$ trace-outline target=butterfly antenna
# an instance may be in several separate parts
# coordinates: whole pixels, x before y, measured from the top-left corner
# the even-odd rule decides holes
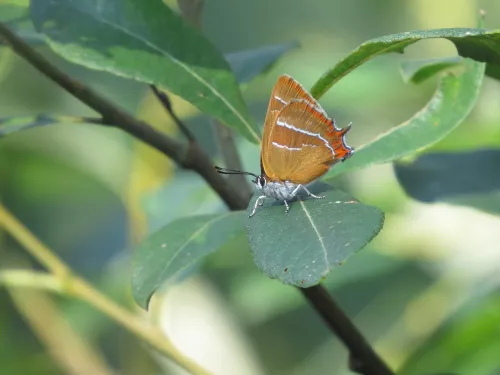
[[[216,166],[214,166],[214,167],[218,173],[223,174],[227,174],[231,175],[232,174],[245,175],[249,175],[257,178],[258,177],[256,174],[249,172],[241,171],[233,169],[223,168]]]

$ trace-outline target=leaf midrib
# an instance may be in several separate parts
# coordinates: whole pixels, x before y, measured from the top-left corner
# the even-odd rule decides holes
[[[316,234],[320,243],[324,257],[326,265],[326,268],[324,272],[326,274],[329,272],[330,268],[328,257],[328,253],[322,238],[309,212],[305,206],[304,202],[301,199],[300,202],[301,206]]]

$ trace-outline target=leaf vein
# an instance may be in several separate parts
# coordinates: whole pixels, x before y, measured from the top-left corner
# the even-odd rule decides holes
[[[323,239],[319,232],[319,231],[314,222],[309,212],[306,208],[304,203],[301,199],[300,203],[302,208],[308,219],[316,234],[321,245],[322,250],[326,264],[326,268],[325,273],[328,273],[330,269],[329,264],[328,255],[326,247],[323,241]]]

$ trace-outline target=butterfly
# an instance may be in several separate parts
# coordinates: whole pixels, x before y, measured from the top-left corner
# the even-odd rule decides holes
[[[294,79],[288,75],[281,75],[273,88],[265,119],[260,159],[261,175],[225,168],[215,167],[220,174],[243,174],[255,177],[254,184],[262,194],[257,199],[249,218],[254,215],[258,205],[262,205],[266,197],[271,197],[284,202],[286,214],[290,209],[288,202],[296,196],[302,188],[309,197],[319,199],[324,197],[315,195],[310,192],[307,186],[325,174],[332,165],[351,156],[354,150],[345,143],[345,136],[351,125],[341,129],[337,128],[334,120],[328,117],[326,113],[317,101]]]

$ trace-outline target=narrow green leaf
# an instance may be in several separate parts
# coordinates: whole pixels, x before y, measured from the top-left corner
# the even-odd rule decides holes
[[[194,265],[207,255],[217,250],[225,243],[242,231],[245,217],[244,212],[229,212],[229,213],[188,217],[183,218],[170,223],[154,233],[143,242],[135,251],[133,265],[132,285],[134,298],[141,307],[146,308],[153,293],[167,281],[177,278],[181,272]]]
[[[409,82],[416,84],[420,83],[443,71],[453,67],[460,66],[462,59],[458,56],[452,57],[438,59],[430,59],[420,60],[406,61],[401,64],[401,71],[404,81],[408,83]]]
[[[479,61],[494,65],[500,65],[500,30],[496,30],[488,31],[483,29],[473,28],[450,28],[448,29],[441,29],[407,32],[385,36],[367,41],[354,50],[346,57],[338,63],[322,77],[318,80],[311,90],[312,95],[316,98],[321,97],[326,91],[343,77],[356,68],[373,58],[379,55],[395,52],[403,53],[404,49],[408,46],[420,40],[435,38],[444,38],[449,40],[454,43],[459,53],[462,57],[467,57]]]
[[[476,102],[484,75],[485,64],[468,59],[464,59],[464,72],[458,76],[449,74],[443,77],[435,94],[425,107],[407,121],[392,129],[368,144],[357,149],[353,156],[343,163],[334,166],[327,174],[328,179],[341,173],[365,167],[370,165],[391,162],[405,156],[413,154],[430,146],[446,136],[460,124],[473,108]]]
[[[190,102],[204,112],[213,116],[242,134],[250,141],[258,143],[260,139],[256,125],[251,119],[235,78],[227,62],[222,55],[213,45],[160,0],[125,0],[105,1],[91,0],[87,1],[73,0],[38,0],[31,2],[31,16],[36,29],[44,34],[51,48],[67,60],[92,69],[105,71],[120,76],[163,87]]]
[[[282,44],[268,46],[250,50],[232,52],[225,55],[235,75],[240,83],[246,83],[250,81],[259,74],[268,69],[285,53],[299,46],[298,42],[291,42]]]
[[[0,137],[6,136],[17,132],[30,129],[36,127],[51,125],[59,123],[95,123],[100,121],[96,119],[94,119],[64,116],[57,116],[39,115],[37,116],[16,116],[4,118],[0,118]]]
[[[305,198],[301,196],[298,200],[291,202],[291,209],[289,213],[285,213],[284,205],[271,199],[267,199],[263,206],[259,207],[255,215],[247,219],[246,229],[256,265],[269,277],[278,279],[284,283],[302,287],[309,287],[322,281],[333,268],[339,266],[351,255],[362,248],[375,237],[382,228],[384,217],[383,213],[375,207],[367,206],[331,186],[320,182],[309,188],[315,194],[325,195],[324,199]],[[252,209],[258,194],[256,194],[249,205],[248,214]]]

